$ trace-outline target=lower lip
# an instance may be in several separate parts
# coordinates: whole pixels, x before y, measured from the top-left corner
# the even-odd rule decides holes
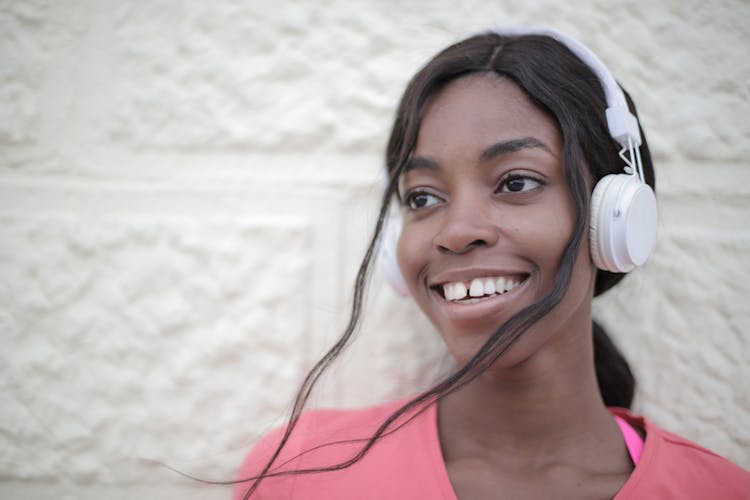
[[[530,278],[528,275],[521,283],[509,291],[473,302],[467,302],[459,303],[446,300],[437,290],[432,290],[440,304],[445,310],[446,314],[451,321],[469,321],[483,318],[487,316],[499,314],[507,310],[511,302],[522,292]]]

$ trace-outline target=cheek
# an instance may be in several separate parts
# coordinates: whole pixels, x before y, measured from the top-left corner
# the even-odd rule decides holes
[[[426,237],[427,231],[423,228],[419,228],[419,223],[405,223],[397,247],[397,258],[400,270],[410,290],[413,292],[418,283],[421,270],[425,267],[430,244],[430,239]]]
[[[519,234],[523,232],[523,239],[530,251],[537,255],[540,263],[547,263],[551,260],[557,262],[562,256],[565,247],[573,234],[573,224],[571,220],[563,216],[554,215],[550,216],[550,211],[541,213],[527,213],[522,221],[514,228]]]
[[[555,208],[543,207],[532,210],[525,210],[522,217],[515,217],[511,230],[518,242],[522,244],[522,253],[539,267],[541,283],[545,289],[550,286],[554,280],[565,249],[573,234],[575,219],[572,208],[568,203],[560,201],[551,206]],[[580,246],[588,245],[588,239],[584,238]]]
[[[551,287],[561,264],[564,252],[572,237],[576,222],[572,207],[568,205],[561,206],[570,211],[570,215],[566,216],[565,211],[561,210],[551,219],[547,218],[546,231],[539,231],[535,236],[533,245],[539,249],[538,256],[542,271],[544,288]],[[569,288],[584,291],[589,288],[596,270],[590,256],[588,223],[584,229],[575,257],[572,280]],[[578,290],[572,294],[578,294]]]

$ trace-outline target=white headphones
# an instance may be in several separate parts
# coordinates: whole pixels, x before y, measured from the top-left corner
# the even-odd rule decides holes
[[[653,248],[656,238],[657,207],[654,192],[645,182],[640,153],[641,138],[636,117],[630,113],[624,94],[607,68],[591,50],[576,40],[555,30],[545,29],[494,29],[489,32],[501,35],[544,35],[553,38],[564,45],[589,66],[599,78],[606,96],[607,105],[606,116],[610,134],[622,147],[619,155],[625,163],[624,173],[608,175],[599,180],[592,194],[590,204],[590,252],[597,269],[624,274],[645,263]],[[400,295],[409,295],[408,289],[397,263],[397,247],[402,227],[401,213],[396,204],[390,203],[388,218],[379,240],[378,258],[387,280]]]

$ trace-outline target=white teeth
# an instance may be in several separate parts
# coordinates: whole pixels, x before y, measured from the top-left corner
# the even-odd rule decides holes
[[[452,301],[464,299],[467,295],[467,289],[464,283],[460,282],[455,282],[453,283],[447,283],[443,285],[443,292],[446,300]]]
[[[481,279],[473,279],[470,288],[469,292],[470,296],[475,297],[479,297],[485,294],[483,282]]]
[[[467,298],[467,295],[472,298],[463,302],[470,303],[476,302],[481,297],[488,295],[501,294],[511,290],[520,284],[521,280],[515,277],[499,277],[495,278],[476,278],[470,281],[470,285],[467,290],[466,282],[459,281],[450,283],[443,284],[443,294],[446,300],[451,301],[459,301]]]

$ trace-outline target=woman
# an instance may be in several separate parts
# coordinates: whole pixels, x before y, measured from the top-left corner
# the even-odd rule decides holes
[[[289,425],[266,436],[255,448],[242,469],[235,498],[303,499],[668,498],[740,498],[750,492],[750,473],[615,406],[629,407],[635,384],[625,361],[591,317],[592,298],[616,284],[626,272],[644,261],[654,240],[655,218],[653,199],[654,176],[648,146],[634,117],[608,115],[614,83],[607,84],[605,71],[574,42],[554,33],[509,35],[491,32],[469,38],[442,51],[411,79],[399,107],[387,149],[389,182],[375,236],[358,275],[352,319],[343,337],[311,372],[301,388]],[[359,318],[362,292],[389,201],[394,195],[401,204],[403,223],[396,252],[404,284],[425,315],[433,322],[460,368],[427,391],[411,399],[359,410],[317,410],[298,416],[316,379],[347,342]],[[611,221],[603,215],[616,210],[602,192],[619,182],[636,206],[626,217],[624,252],[606,236]]]

